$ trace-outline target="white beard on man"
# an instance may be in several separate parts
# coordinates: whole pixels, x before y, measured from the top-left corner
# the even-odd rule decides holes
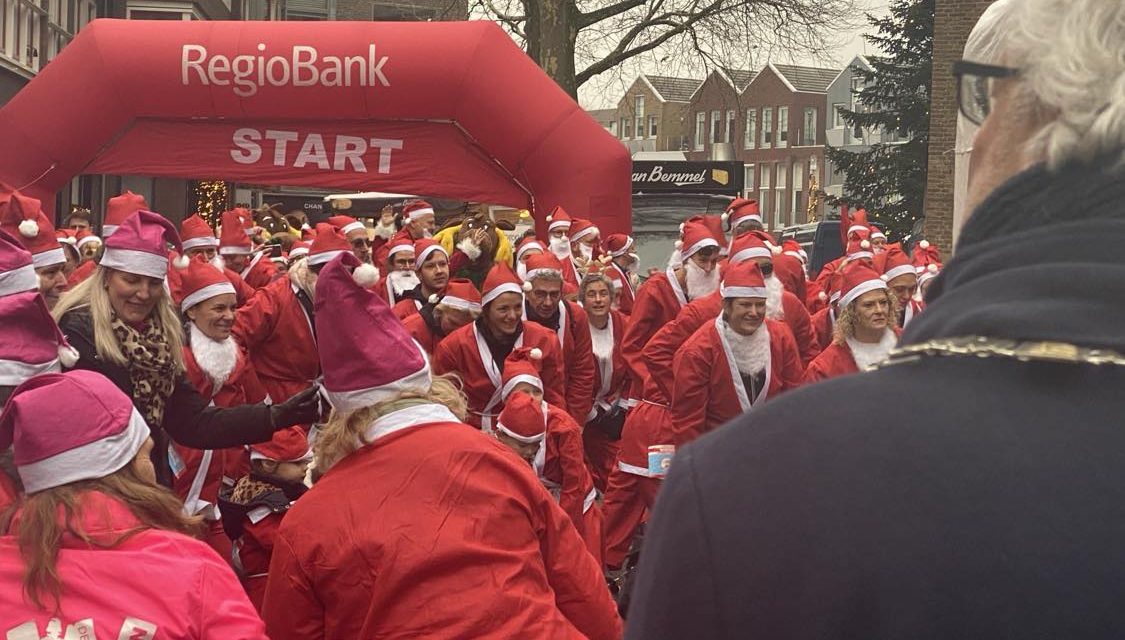
[[[236,367],[240,353],[238,345],[231,335],[221,341],[214,340],[202,332],[193,322],[189,322],[189,333],[190,347],[197,364],[212,382],[213,389],[217,390],[222,387]]]
[[[548,247],[549,251],[559,259],[562,260],[571,256],[571,246],[568,238],[562,237],[551,236]]]
[[[724,322],[723,324],[724,336],[729,344],[739,373],[744,376],[755,376],[762,372],[770,362],[770,338],[764,322],[750,336],[745,336],[735,331]]]
[[[766,314],[768,318],[776,320],[784,320],[783,296],[785,289],[779,278],[775,275],[771,274],[765,281],[767,293],[766,302]]]
[[[695,300],[706,296],[718,290],[720,283],[720,274],[717,266],[707,273],[693,261],[689,259],[684,262],[686,292],[688,300]]]
[[[381,220],[374,225],[374,233],[375,237],[385,240],[389,240],[398,232],[393,222],[389,223],[385,223]]]
[[[225,262],[222,257],[218,253],[208,262],[213,266],[221,272],[225,272],[226,267]]]
[[[394,271],[388,274],[388,281],[392,288],[396,296],[400,296],[407,292],[412,290],[421,284],[420,280],[415,271]]]

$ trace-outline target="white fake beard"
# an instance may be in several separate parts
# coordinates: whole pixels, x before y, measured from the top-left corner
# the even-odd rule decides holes
[[[745,376],[754,375],[763,370],[770,361],[770,335],[763,322],[753,334],[746,336],[737,333],[724,322],[723,325],[724,335],[731,349],[737,367],[740,373]]]
[[[204,334],[194,323],[190,321],[189,326],[191,350],[199,367],[205,372],[210,379],[215,390],[221,388],[235,368],[239,357],[239,348],[233,337],[228,336],[225,340],[215,341]]]
[[[687,296],[689,300],[695,300],[706,296],[718,290],[720,283],[720,276],[718,267],[713,268],[710,273],[706,272],[690,259],[684,262]]]
[[[221,272],[225,273],[226,266],[224,260],[220,255],[217,254],[208,262],[213,266]]]
[[[393,223],[384,223],[380,220],[374,227],[374,235],[385,240],[389,240],[397,231]]]
[[[588,261],[593,258],[593,248],[591,245],[587,245],[583,243],[579,243],[579,249],[581,257]]]
[[[681,250],[679,248],[675,248],[670,255],[667,266],[672,269],[680,267],[683,263],[683,259]]]
[[[885,361],[897,343],[897,337],[892,329],[887,329],[879,343],[862,343],[850,337],[847,342],[857,366],[860,371],[868,371],[872,369],[878,364]]]
[[[776,275],[771,274],[765,281],[767,291],[766,304],[766,314],[768,318],[776,320],[784,320],[783,294],[785,290],[784,286]]]
[[[401,295],[408,291],[412,290],[422,283],[414,271],[392,271],[388,276],[388,280],[396,296]]]
[[[626,255],[630,260],[623,268],[623,270],[629,273],[635,273],[639,266],[639,256],[635,253],[630,253]]]
[[[568,239],[564,237],[561,238],[553,236],[550,239],[548,247],[551,253],[561,260],[571,256],[571,247]]]

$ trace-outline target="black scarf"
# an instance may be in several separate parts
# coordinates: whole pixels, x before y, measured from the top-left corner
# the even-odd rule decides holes
[[[533,316],[534,312],[529,303],[525,303],[525,308],[528,318],[540,325],[555,332],[558,331],[561,319],[561,303],[550,317],[545,319],[540,319]]]
[[[964,227],[957,255],[930,287],[927,310],[908,325],[902,344],[920,343],[937,338],[976,336],[1029,341],[1055,341],[1125,352],[1125,284],[1125,172],[1096,169],[1112,165],[1111,161],[1084,166],[1071,166],[1052,173],[1038,165],[1003,184],[977,209]]]
[[[433,313],[435,305],[425,304],[417,311],[433,335],[444,338],[446,334],[442,329],[440,321],[438,322]]]
[[[489,349],[495,363],[499,371],[503,372],[504,363],[507,357],[514,348],[516,342],[522,334],[523,330],[523,322],[519,324],[515,333],[509,336],[494,336],[485,322],[483,316],[476,320],[477,326],[480,333]]]

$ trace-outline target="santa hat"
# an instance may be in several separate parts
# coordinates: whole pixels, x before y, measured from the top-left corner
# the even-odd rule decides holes
[[[252,243],[244,228],[245,221],[249,218],[250,214],[246,209],[237,208],[222,213],[219,251],[220,255],[250,255],[253,251]]]
[[[312,242],[308,251],[307,264],[313,266],[325,264],[343,253],[351,253],[351,247],[342,231],[328,223],[318,223],[316,229],[316,236]],[[376,279],[378,278],[376,269]]]
[[[807,253],[800,244],[796,240],[791,239],[783,241],[782,248],[784,254],[798,259],[803,263],[807,263],[808,258]]]
[[[571,242],[577,242],[587,237],[600,234],[600,229],[589,220],[585,219],[574,219],[569,229],[569,238]]]
[[[483,283],[482,292],[482,305],[487,305],[501,295],[507,293],[516,293],[523,296],[523,292],[531,289],[530,283],[522,283],[518,277],[506,263],[496,263],[488,273]]]
[[[433,294],[430,299],[430,303],[441,306],[446,306],[479,314],[482,310],[481,295],[471,280],[459,279],[450,279],[443,295]]]
[[[219,247],[219,240],[207,222],[198,214],[193,214],[182,221],[180,228],[180,234],[182,245],[185,250],[203,247]]]
[[[721,217],[721,221],[725,224],[728,229],[732,230],[736,228],[744,221],[752,220],[760,224],[763,222],[758,201],[744,198],[736,198],[730,203]]]
[[[886,240],[887,237],[882,230],[874,226],[870,226],[870,236],[871,240],[878,239]]]
[[[55,233],[54,226],[41,210],[41,201],[0,185],[0,227],[19,240],[32,255],[35,268],[43,268],[66,262],[66,256]]]
[[[732,263],[725,272],[720,287],[721,296],[725,299],[738,298],[767,298],[767,291],[764,277],[758,264],[752,260],[747,260],[742,262]]]
[[[526,275],[525,280],[529,282],[536,278],[544,276],[548,277],[553,276],[561,278],[563,273],[563,266],[556,256],[550,253],[545,252],[530,256],[526,263]]]
[[[351,216],[343,215],[336,215],[328,218],[327,222],[341,231],[345,236],[354,231],[366,231],[364,224]]]
[[[101,374],[86,370],[75,370],[64,373],[49,373],[36,376],[19,385],[12,394],[0,416],[0,450],[13,446],[13,459],[26,493],[30,494],[79,481],[102,478],[116,472],[132,462],[151,432],[129,396]]]
[[[291,426],[274,432],[270,440],[265,442],[252,444],[249,447],[251,460],[267,460],[279,462],[298,462],[311,459],[313,455],[307,434],[301,427]]]
[[[58,228],[55,231],[56,239],[61,243],[70,245],[71,247],[75,247],[77,243],[78,231],[72,229]]]
[[[350,252],[343,252],[325,266],[318,277],[315,297],[316,335],[325,391],[330,402],[337,411],[348,412],[388,400],[405,391],[428,392],[431,385],[430,365],[424,351],[410,336],[389,305],[377,294],[360,283],[369,280],[362,273],[375,267],[364,265]]]
[[[548,231],[552,231],[557,228],[564,228],[569,229],[572,224],[572,219],[563,207],[560,205],[555,207],[552,211],[546,218],[548,225]]]
[[[0,227],[0,296],[6,296],[27,291],[38,291],[39,284],[37,275],[34,268],[33,257],[24,247],[21,242]]]
[[[843,270],[841,289],[842,293],[839,304],[840,308],[845,308],[861,296],[871,291],[888,289],[886,283],[875,269],[865,261],[849,263]]]
[[[532,250],[536,250],[543,252],[546,250],[543,244],[539,242],[536,238],[529,236],[521,240],[517,246],[516,255],[516,260],[520,261],[527,252]]]
[[[606,250],[609,255],[614,258],[623,256],[628,253],[630,249],[636,243],[630,235],[619,233],[608,235],[603,244]]]
[[[434,207],[428,202],[421,200],[416,200],[405,205],[403,209],[403,214],[402,218],[404,223],[416,222],[428,216],[433,218],[435,215]]]
[[[497,430],[509,437],[525,444],[534,444],[542,441],[546,434],[546,414],[543,409],[543,402],[536,400],[529,395],[521,393],[511,397],[506,403],[497,420]]]
[[[67,342],[48,310],[45,301],[38,291],[37,280],[34,289],[0,296],[0,316],[4,321],[0,327],[0,386],[14,386],[33,376],[43,373],[57,371],[64,367],[71,367],[77,362],[79,355]]]
[[[102,239],[87,229],[81,229],[75,233],[75,248],[80,249],[87,244],[96,242],[97,243],[102,244]]]
[[[501,396],[505,401],[516,386],[521,383],[528,383],[543,392],[544,388],[541,377],[541,363],[543,355],[539,348],[517,347],[511,351],[505,360],[502,377]]]
[[[390,262],[392,257],[397,253],[406,252],[414,253],[414,243],[411,239],[404,237],[399,237],[387,245],[387,261]]]
[[[866,238],[870,233],[870,227],[868,223],[868,213],[863,209],[859,209],[848,219],[847,238],[852,239],[862,232]]]
[[[186,269],[181,272],[179,289],[178,293],[180,298],[177,302],[181,310],[187,310],[199,303],[222,294],[235,294],[235,289],[223,271],[208,262],[200,260],[193,260]]]
[[[169,266],[167,245],[171,244],[178,255],[183,253],[181,242],[175,227],[164,217],[154,212],[141,210],[135,213],[124,221],[113,235],[106,239],[104,253],[100,261],[100,266],[139,275],[163,279],[166,275]],[[189,260],[182,255],[176,259],[174,266],[179,269],[187,268]]]
[[[871,250],[871,244],[869,240],[869,230],[865,227],[850,234],[851,238],[848,243],[847,248],[847,256],[848,260],[872,259],[875,256]]]
[[[888,282],[904,275],[915,273],[914,267],[904,252],[899,247],[891,247],[885,252],[876,257],[876,266],[881,266],[882,274],[882,278]]]
[[[912,263],[919,278],[919,285],[923,284],[936,276],[942,268],[940,253],[936,247],[924,239],[915,244]]]
[[[425,238],[417,240],[413,244],[413,248],[415,255],[415,266],[416,270],[420,270],[425,262],[435,253],[441,253],[448,259],[448,253],[440,243],[430,238]]]
[[[296,241],[291,247],[288,256],[290,260],[293,260],[303,256],[307,256],[310,250],[311,244],[310,242],[302,241]]]
[[[702,249],[708,247],[718,247],[719,243],[710,230],[701,220],[690,219],[682,225],[682,240],[677,242],[676,247],[681,252],[682,260],[686,260]]]
[[[107,238],[114,233],[125,220],[137,211],[150,209],[143,196],[134,193],[126,189],[125,192],[108,200],[105,219],[102,228],[103,237]]]
[[[775,254],[780,253],[780,247],[770,247],[763,238],[760,232],[752,231],[741,234],[732,241],[729,263],[734,264],[757,258],[766,258],[772,260]]]

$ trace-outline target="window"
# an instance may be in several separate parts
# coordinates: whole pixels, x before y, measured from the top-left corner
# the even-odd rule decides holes
[[[724,142],[728,143],[732,143],[734,138],[736,125],[737,111],[735,110],[728,110],[726,113],[726,126]]]
[[[401,22],[412,21],[431,21],[440,18],[438,8],[421,7],[408,3],[397,4],[391,3],[378,3],[373,6],[373,20],[378,21],[388,21]]]
[[[833,122],[832,129],[840,129],[846,127],[843,119],[842,112],[848,106],[843,103],[834,103],[832,106],[832,112]]]
[[[761,169],[759,185],[759,197],[758,199],[760,210],[766,213],[768,219],[770,197],[770,177],[771,165],[766,164],[762,164]]]
[[[721,142],[721,135],[722,113],[719,111],[711,111],[711,143],[717,143]]]
[[[637,95],[634,99],[634,110],[636,139],[643,139],[645,136],[644,99],[644,95]]]
[[[785,194],[787,186],[788,168],[785,164],[777,163],[776,168],[775,193],[774,204],[775,226],[780,227],[784,227],[789,212],[788,207],[789,201]]]
[[[746,124],[744,134],[744,147],[747,149],[753,149],[756,145],[756,132],[757,109],[748,109],[746,117]]]
[[[703,150],[706,136],[706,112],[696,112],[696,118],[694,148],[697,151]]]
[[[778,123],[777,127],[778,131],[777,148],[786,148],[788,144],[789,116],[789,108],[781,105],[778,109]]]
[[[609,123],[608,129],[610,133],[616,137],[618,134],[618,125],[616,121]]]
[[[761,148],[768,149],[772,147],[773,124],[773,108],[762,108],[761,139]]]
[[[744,197],[751,199],[755,198],[755,188],[756,168],[754,164],[744,165]]]
[[[817,116],[815,107],[806,107],[804,110],[804,115],[802,133],[802,140],[801,144],[804,146],[812,146],[816,145],[817,135]]]
[[[621,124],[622,140],[628,140],[633,136],[631,131],[632,127],[632,122],[630,118],[621,118]]]
[[[649,129],[648,138],[656,138],[658,134],[658,119],[656,115],[651,115],[648,117],[649,123]]]
[[[803,202],[802,197],[804,178],[803,174],[804,170],[804,163],[795,163],[793,166],[793,188],[792,199],[793,225],[801,218],[801,211]]]
[[[859,101],[859,95],[863,88],[863,79],[859,77],[851,77],[851,101],[853,105]]]

